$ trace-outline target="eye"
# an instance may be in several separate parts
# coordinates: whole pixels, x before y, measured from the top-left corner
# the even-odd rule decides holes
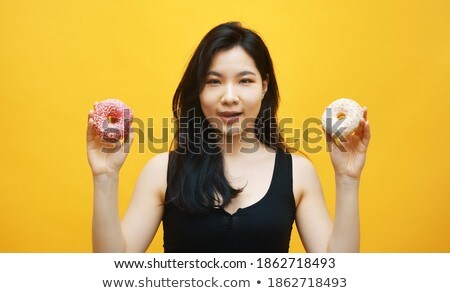
[[[220,81],[216,79],[210,79],[212,80],[207,80],[207,82],[205,83],[210,84],[220,84]]]
[[[246,83],[251,83],[254,81],[250,79],[242,79],[241,82],[245,84]]]

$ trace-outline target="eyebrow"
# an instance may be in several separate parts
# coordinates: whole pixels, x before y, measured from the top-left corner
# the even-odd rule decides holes
[[[256,74],[250,71],[243,71],[239,73],[235,76],[253,75],[257,76],[256,75]],[[215,71],[209,71],[207,72],[207,76],[210,75],[214,75],[219,77],[223,77],[223,75]]]

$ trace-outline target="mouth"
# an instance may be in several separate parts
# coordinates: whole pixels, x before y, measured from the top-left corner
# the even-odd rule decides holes
[[[218,113],[219,117],[225,124],[229,125],[239,121],[239,119],[242,113],[241,112],[227,111],[225,112],[220,112]]]

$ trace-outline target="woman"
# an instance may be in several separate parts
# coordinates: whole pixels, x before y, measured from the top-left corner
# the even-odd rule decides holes
[[[260,37],[254,32],[234,22],[218,25],[205,36],[197,48],[175,93],[173,101],[173,112],[176,119],[176,129],[173,151],[154,156],[141,171],[128,209],[121,222],[118,213],[118,188],[119,172],[128,154],[122,151],[106,153],[101,150],[105,145],[93,131],[92,109],[89,113],[87,136],[88,157],[94,180],[93,247],[95,252],[146,252],[161,222],[163,222],[165,252],[288,252],[291,230],[294,220],[306,252],[359,252],[358,188],[370,137],[366,108],[357,130],[348,136],[344,151],[333,145],[330,153],[336,179],[336,210],[334,224],[327,210],[320,182],[314,167],[304,155],[291,153],[279,132],[276,117],[279,101],[277,84],[269,52]]]

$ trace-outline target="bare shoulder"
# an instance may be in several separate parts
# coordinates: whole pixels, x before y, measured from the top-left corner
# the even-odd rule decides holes
[[[320,182],[316,169],[312,162],[304,155],[295,153],[292,153],[293,181],[293,189],[297,204],[303,195],[313,190],[321,189]]]
[[[296,178],[301,177],[307,175],[312,175],[312,173],[317,173],[313,164],[305,155],[294,153],[292,153],[293,173],[293,177]]]
[[[163,167],[167,169],[167,167],[169,156],[169,152],[165,152],[157,154],[150,159],[147,164],[148,165],[156,167]]]
[[[156,172],[159,174],[150,174],[153,176],[164,173],[164,177],[167,173],[169,155],[168,151],[163,153],[161,153],[157,154],[150,159],[144,167],[143,172],[149,172],[153,173]]]

